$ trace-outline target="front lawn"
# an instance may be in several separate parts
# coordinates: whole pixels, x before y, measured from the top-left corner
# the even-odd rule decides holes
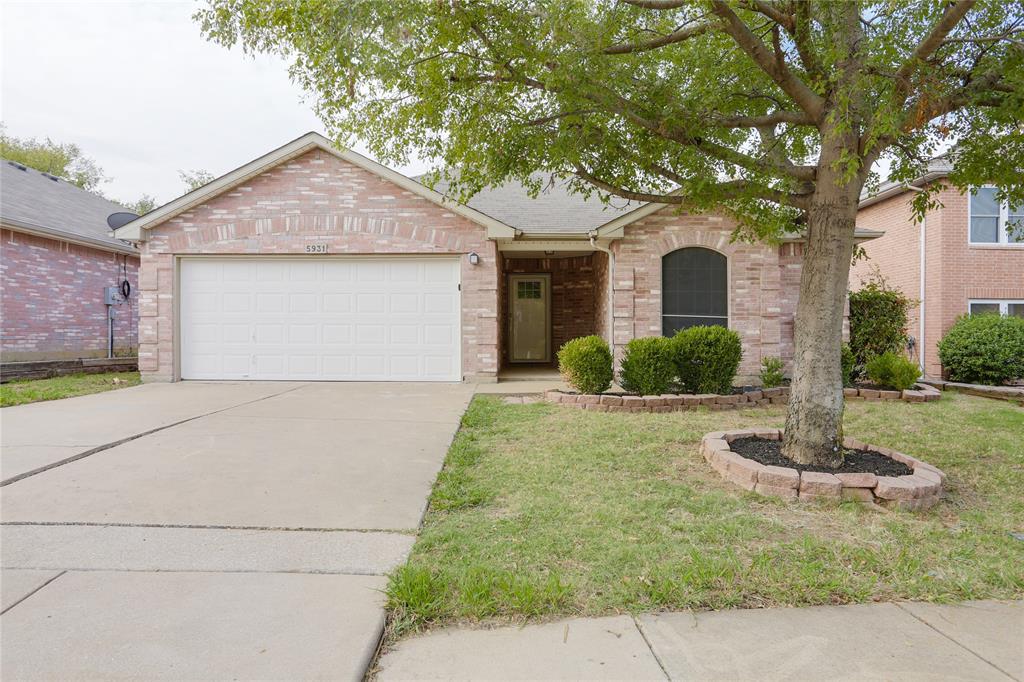
[[[842,603],[897,599],[942,600],[1024,597],[1024,542],[1010,534],[1024,531],[1024,409],[984,398],[945,393],[941,401],[926,404],[855,402],[847,406],[846,435],[915,455],[943,469],[949,476],[946,499],[925,513],[870,511],[850,503],[837,507],[775,501],[741,491],[718,477],[697,453],[699,438],[708,431],[759,425],[783,426],[783,407],[727,412],[700,411],[669,414],[601,414],[546,404],[506,405],[499,397],[477,396],[467,413],[432,495],[428,515],[408,563],[393,575],[387,588],[394,632],[460,620],[693,608],[701,609]]]
[[[138,385],[141,380],[138,372],[119,372],[95,374],[75,374],[45,379],[25,380],[18,380],[0,385],[0,407],[6,407],[41,401],[52,400],[101,392]]]

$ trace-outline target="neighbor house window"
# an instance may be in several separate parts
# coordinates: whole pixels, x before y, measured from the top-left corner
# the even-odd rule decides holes
[[[969,302],[969,310],[970,314],[997,313],[1003,315],[1014,316],[1024,318],[1024,300],[973,300]]]
[[[1000,202],[996,197],[997,190],[992,187],[982,187],[971,190],[969,202],[970,208],[969,241],[973,244],[1024,244],[1024,204],[1010,205],[1004,201]]]
[[[672,336],[680,329],[699,325],[728,327],[728,299],[727,260],[725,256],[713,250],[699,247],[691,247],[677,250],[663,257],[662,270],[663,280],[662,285],[663,307],[662,329],[665,336]]]

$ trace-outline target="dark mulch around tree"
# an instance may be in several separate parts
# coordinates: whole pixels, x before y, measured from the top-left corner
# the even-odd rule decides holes
[[[781,442],[757,437],[747,437],[731,441],[730,449],[743,457],[754,460],[762,464],[792,468],[801,471],[832,473],[873,473],[880,476],[896,476],[913,474],[911,467],[874,451],[845,449],[843,464],[837,469],[812,465],[804,465],[796,463],[781,454]]]

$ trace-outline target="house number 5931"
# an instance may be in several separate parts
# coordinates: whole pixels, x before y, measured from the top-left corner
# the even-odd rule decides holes
[[[314,244],[305,244],[305,253],[310,254],[328,254],[328,245],[325,243],[316,243]]]

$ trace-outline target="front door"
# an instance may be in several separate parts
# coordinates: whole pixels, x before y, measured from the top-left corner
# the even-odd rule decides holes
[[[510,339],[511,337],[509,361],[519,363],[529,362],[540,363],[550,361],[550,274],[538,275],[511,275],[509,279]]]

